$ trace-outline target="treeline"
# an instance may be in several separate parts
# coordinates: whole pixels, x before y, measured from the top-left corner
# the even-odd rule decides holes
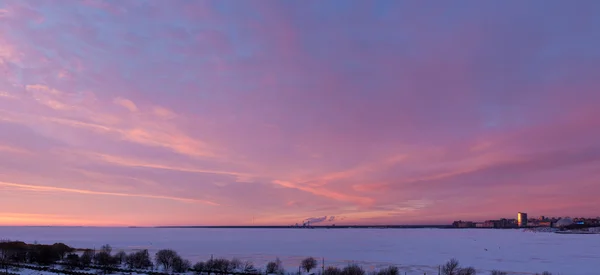
[[[33,263],[41,265],[48,265],[64,259],[67,254],[75,251],[74,249],[62,243],[56,243],[52,245],[31,244],[27,244],[23,242],[15,241],[16,242],[4,241],[0,241],[0,266],[10,262],[19,263]]]
[[[305,274],[332,275],[401,275],[397,266],[392,266],[368,273],[360,266],[354,263],[342,268],[334,266],[319,266],[318,261],[311,257],[302,260],[299,267],[298,273],[287,273],[286,269],[278,258],[274,261],[267,263],[264,270],[256,268],[252,262],[237,259],[211,258],[210,260],[197,262],[193,266],[190,261],[182,258],[176,251],[168,249],[159,250],[152,259],[147,249],[126,254],[123,250],[113,254],[113,248],[109,245],[104,245],[97,251],[88,249],[79,251],[62,243],[56,243],[52,245],[30,244],[17,241],[0,241],[0,267],[5,270],[0,271],[0,275],[11,274],[8,267],[35,269],[71,275],[87,275],[88,273],[74,271],[94,269],[101,270],[106,274],[115,272],[128,273],[144,273],[150,275],[158,275],[193,272],[197,275],[257,275],[261,274],[278,275],[289,275],[302,274],[302,270]],[[472,267],[462,267],[457,260],[453,259],[439,267],[438,275],[476,275],[476,270]],[[64,270],[56,270],[47,266],[57,264],[64,266]],[[492,271],[490,275],[507,275],[506,271]],[[545,272],[540,275],[553,275],[549,272]],[[30,266],[26,264],[33,264],[38,266]]]

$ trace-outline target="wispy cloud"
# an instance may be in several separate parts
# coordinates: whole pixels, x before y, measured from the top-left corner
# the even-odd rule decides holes
[[[77,189],[47,186],[34,185],[24,184],[5,182],[0,181],[0,185],[7,187],[10,187],[18,189],[39,192],[54,192],[71,193],[87,195],[113,196],[120,197],[134,197],[151,199],[168,200],[181,202],[188,203],[194,203],[205,204],[214,206],[218,206],[219,204],[211,201],[194,199],[177,197],[157,195],[143,194],[115,193],[117,192],[106,192],[87,190]]]
[[[104,154],[92,153],[83,153],[83,155],[104,161],[110,163],[117,165],[129,167],[140,167],[156,169],[160,169],[176,171],[193,173],[210,174],[232,176],[238,178],[240,178],[240,182],[246,182],[250,179],[257,177],[256,175],[246,173],[229,171],[205,169],[191,167],[183,165],[174,165],[164,164],[135,159]]]
[[[132,101],[128,99],[120,97],[118,97],[113,100],[114,103],[127,109],[131,112],[137,112],[138,110],[138,109],[135,103]]]
[[[2,151],[10,153],[26,155],[30,155],[32,154],[30,151],[20,148],[0,144],[0,151]]]
[[[346,194],[340,192],[329,190],[325,188],[319,187],[313,187],[287,181],[277,180],[273,180],[272,182],[277,185],[283,187],[295,189],[303,191],[310,193],[314,195],[320,196],[338,201],[350,202],[365,205],[371,204],[375,201],[370,198],[352,195]]]

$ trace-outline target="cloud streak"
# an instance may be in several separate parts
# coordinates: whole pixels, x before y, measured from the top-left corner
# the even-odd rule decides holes
[[[38,192],[54,192],[71,193],[87,195],[112,196],[117,197],[123,197],[142,198],[164,200],[169,200],[187,203],[196,203],[209,205],[214,206],[219,206],[219,204],[211,201],[176,197],[156,195],[142,194],[130,194],[126,193],[106,192],[87,190],[46,186],[23,184],[18,183],[2,182],[0,180],[0,186],[10,187],[18,189],[23,190]]]

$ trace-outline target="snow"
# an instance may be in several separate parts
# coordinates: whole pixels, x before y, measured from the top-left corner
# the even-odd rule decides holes
[[[390,265],[398,265],[402,271],[408,274],[437,274],[437,267],[451,258],[457,258],[464,266],[472,266],[482,272],[495,269],[522,274],[549,271],[555,274],[584,275],[598,274],[600,258],[600,235],[577,235],[525,232],[521,230],[447,229],[196,229],[122,228],[48,227],[0,227],[0,239],[22,240],[31,244],[35,241],[45,244],[61,242],[77,248],[99,248],[105,244],[111,244],[114,251],[122,250],[149,249],[152,256],[159,249],[169,248],[177,251],[185,258],[194,262],[215,257],[236,258],[253,261],[258,268],[279,257],[289,271],[297,270],[301,259],[310,256],[325,260],[325,264],[342,266],[352,262],[361,264],[367,271]]]

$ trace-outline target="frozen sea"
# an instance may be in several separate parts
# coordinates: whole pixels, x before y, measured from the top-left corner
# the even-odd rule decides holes
[[[0,239],[20,240],[30,243],[37,242],[47,244],[62,242],[77,248],[98,248],[105,244],[112,245],[114,251],[120,250],[131,251],[138,249],[149,249],[151,253],[164,248],[174,249],[184,257],[194,262],[214,257],[239,258],[243,260],[251,260],[259,267],[279,256],[288,270],[296,270],[302,258],[310,256],[325,260],[325,264],[342,266],[352,262],[360,264],[368,270],[373,270],[383,266],[396,265],[407,274],[437,274],[438,265],[452,258],[456,258],[464,265],[473,266],[483,275],[494,269],[507,271],[511,274],[531,274],[536,272],[549,271],[554,274],[573,275],[600,275],[600,235],[565,235],[550,233],[536,233],[517,230],[437,229],[239,229],[161,228],[99,228],[77,227],[0,227]]]

